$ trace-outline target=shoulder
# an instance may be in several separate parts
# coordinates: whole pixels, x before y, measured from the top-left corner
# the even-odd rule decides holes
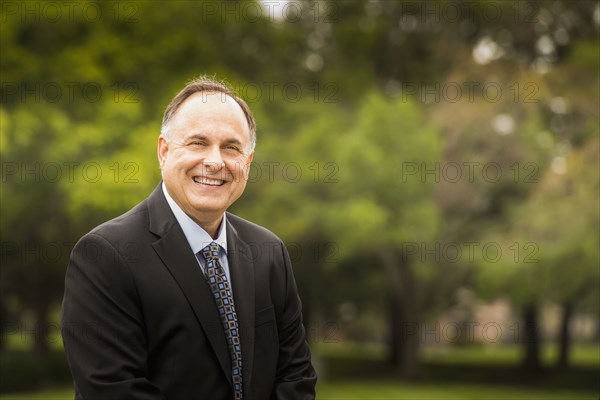
[[[125,277],[131,275],[130,265],[139,261],[140,255],[146,252],[152,241],[152,235],[148,229],[148,213],[146,203],[143,201],[129,211],[96,227],[81,237],[71,252],[68,270],[69,276],[74,277],[82,274],[87,276],[90,281],[113,285],[127,285],[130,278],[116,279],[115,276]]]
[[[101,242],[107,242],[116,247],[121,247],[125,243],[129,243],[138,242],[144,235],[148,233],[149,219],[147,201],[146,199],[128,211],[123,214],[101,224],[83,236],[81,240],[95,238],[99,238]]]

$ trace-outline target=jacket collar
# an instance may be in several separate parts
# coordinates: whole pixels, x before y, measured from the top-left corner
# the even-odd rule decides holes
[[[227,378],[231,385],[231,361],[220,318],[212,294],[186,238],[162,192],[162,181],[148,198],[149,230],[159,238],[152,245],[155,251],[180,287],[207,337]],[[243,368],[243,381],[246,392],[249,390],[254,357],[255,287],[253,258],[248,245],[239,237],[236,227],[231,223],[232,218],[227,218],[226,232],[228,247],[228,261],[232,281],[234,300],[240,328]]]

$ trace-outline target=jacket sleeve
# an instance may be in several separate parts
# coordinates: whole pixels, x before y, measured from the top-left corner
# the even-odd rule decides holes
[[[90,233],[79,241],[72,252],[65,280],[65,290],[62,308],[62,332],[65,351],[74,380],[78,398],[86,400],[106,399],[149,400],[165,399],[157,387],[148,380],[146,338],[142,313],[137,296],[135,283],[125,257],[106,239],[98,234]]]
[[[285,266],[285,290],[284,307],[281,320],[278,317],[279,354],[275,386],[273,391],[272,400],[310,400],[315,399],[315,387],[317,379],[316,373],[311,363],[311,355],[306,339],[305,329],[302,323],[302,306],[298,294],[289,256],[285,246],[281,242],[281,249]]]

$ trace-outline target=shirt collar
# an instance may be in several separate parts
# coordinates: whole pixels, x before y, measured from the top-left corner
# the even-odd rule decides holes
[[[218,235],[216,239],[212,239],[210,235],[184,212],[169,194],[163,180],[162,185],[162,189],[166,199],[178,222],[181,227],[186,238],[194,254],[196,254],[209,244],[215,242],[221,246],[227,254],[226,223],[226,214],[224,213],[220,226],[218,230]]]

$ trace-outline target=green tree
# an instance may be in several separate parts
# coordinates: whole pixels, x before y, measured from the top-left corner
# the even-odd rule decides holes
[[[389,99],[375,91],[364,97],[356,114],[348,117],[344,123],[327,123],[323,117],[310,126],[312,132],[296,136],[292,146],[302,159],[309,159],[320,152],[334,157],[328,168],[336,172],[335,181],[327,185],[321,184],[317,193],[305,185],[298,185],[291,197],[303,192],[313,196],[313,206],[297,205],[311,216],[311,232],[322,232],[337,245],[340,262],[357,258],[366,261],[362,266],[364,276],[384,274],[388,283],[390,315],[391,358],[403,376],[413,376],[419,373],[420,324],[422,320],[422,299],[427,289],[426,283],[432,274],[431,266],[406,252],[407,244],[419,245],[434,240],[439,225],[431,184],[420,180],[403,181],[403,168],[409,164],[423,162],[432,163],[440,157],[441,139],[435,129],[425,123],[417,103],[399,98]],[[334,121],[341,120],[333,116]]]

